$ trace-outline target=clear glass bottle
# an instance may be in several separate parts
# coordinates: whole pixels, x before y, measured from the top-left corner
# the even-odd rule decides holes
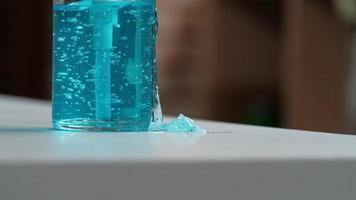
[[[150,123],[162,119],[158,92],[156,66],[156,51],[157,17],[155,0],[54,0],[53,10],[54,14],[53,21],[53,75],[52,79],[53,87],[52,98],[53,104],[52,109],[53,127],[62,130],[109,131],[148,131]]]

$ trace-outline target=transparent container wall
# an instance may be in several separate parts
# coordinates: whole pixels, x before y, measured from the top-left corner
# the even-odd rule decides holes
[[[54,14],[53,40],[53,125],[55,129],[71,130],[122,131],[148,131],[150,123],[162,119],[158,92],[156,66],[156,46],[157,24],[156,6],[154,0],[90,0],[74,1],[54,0],[53,10]]]

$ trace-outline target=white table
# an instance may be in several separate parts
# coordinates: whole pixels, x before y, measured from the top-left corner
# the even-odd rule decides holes
[[[356,200],[356,136],[331,134],[250,126],[215,122],[199,121],[200,125],[210,132],[205,136],[177,134],[79,133],[66,133],[50,130],[50,103],[10,97],[0,96],[0,200],[7,200],[211,200]]]

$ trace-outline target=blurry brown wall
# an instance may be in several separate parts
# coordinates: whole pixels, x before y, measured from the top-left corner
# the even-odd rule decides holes
[[[273,0],[262,1],[254,0],[211,0],[207,1],[197,0],[176,2],[178,9],[171,7],[172,2],[161,0],[159,4],[167,22],[162,24],[160,33],[168,37],[161,39],[160,43],[164,48],[159,49],[160,63],[162,97],[166,113],[173,114],[183,112],[195,117],[201,117],[210,119],[313,130],[335,132],[353,132],[353,129],[345,129],[344,123],[345,93],[347,74],[350,57],[350,28],[336,14],[333,1],[313,0],[285,0],[281,1]],[[170,18],[179,19],[179,23],[168,24]],[[176,37],[170,37],[169,31],[174,33]],[[163,46],[172,41],[169,45]]]
[[[278,74],[279,62],[278,53],[279,43],[278,39],[279,33],[280,13],[278,0],[274,2],[268,1],[264,2],[256,1],[221,1],[209,0],[175,1],[158,1],[161,20],[161,29],[159,43],[159,51],[161,92],[165,111],[170,114],[176,114],[183,112],[191,116],[218,120],[233,121],[251,121],[267,125],[277,125],[278,103]],[[181,23],[173,23],[168,19],[172,19]]]
[[[191,116],[219,120],[277,126],[279,109],[278,104],[279,99],[278,88],[279,59],[278,55],[279,43],[280,1],[249,1],[209,0],[175,1],[163,1],[158,1],[161,20],[161,28],[158,53],[160,64],[160,77],[162,100],[166,113],[175,114],[182,112]],[[174,19],[181,23],[170,23],[170,19]]]
[[[52,16],[51,18],[52,1],[38,1],[22,0],[20,1],[2,1],[0,4],[0,23],[1,27],[0,36],[0,53],[1,57],[0,62],[0,93],[4,93],[37,98],[50,98],[50,79],[51,57],[51,26]]]
[[[288,127],[294,128],[335,132],[345,131],[349,132],[354,130],[346,130],[344,127],[345,118],[344,113],[346,83],[350,57],[350,46],[351,42],[350,37],[351,29],[335,15],[335,9],[333,1],[328,1],[314,0],[310,1],[302,0],[289,0],[285,2],[284,13],[285,17],[284,26],[284,47],[282,64],[283,104],[284,121]]]

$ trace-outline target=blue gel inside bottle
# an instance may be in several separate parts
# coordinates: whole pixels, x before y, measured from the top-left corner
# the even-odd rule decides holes
[[[52,81],[53,92],[52,96],[53,106],[53,128],[65,130],[124,131],[148,131],[150,123],[161,120],[162,116],[159,103],[156,73],[156,54],[155,50],[157,29],[156,6],[154,0],[125,1],[121,0],[112,1],[104,0],[84,0],[65,4],[54,4],[53,56],[53,74]]]

